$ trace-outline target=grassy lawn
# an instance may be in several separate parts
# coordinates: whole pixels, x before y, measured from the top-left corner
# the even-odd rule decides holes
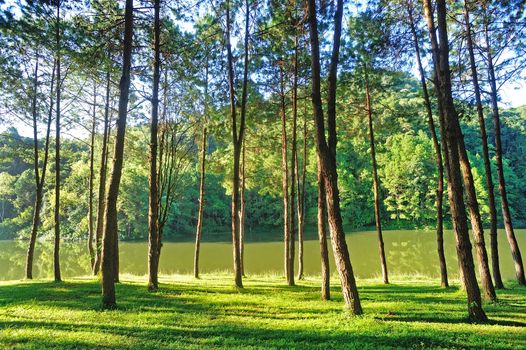
[[[350,317],[344,310],[336,279],[333,280],[332,301],[324,302],[319,299],[319,280],[313,277],[299,283],[297,287],[287,287],[283,278],[272,276],[252,276],[244,280],[245,288],[241,290],[234,289],[231,275],[204,275],[202,279],[195,280],[189,276],[166,276],[161,279],[161,292],[147,293],[144,277],[122,276],[123,282],[117,285],[118,310],[100,311],[100,287],[98,281],[91,279],[75,279],[59,284],[46,281],[34,281],[0,282],[0,349],[91,348],[155,349],[160,348],[202,349],[269,348],[322,349],[434,348],[515,349],[526,348],[526,289],[509,282],[507,290],[499,291],[499,303],[484,305],[491,322],[483,325],[466,323],[465,295],[456,287],[445,289],[436,286],[439,281],[420,278],[394,278],[391,285],[385,286],[374,280],[358,280],[365,316]]]

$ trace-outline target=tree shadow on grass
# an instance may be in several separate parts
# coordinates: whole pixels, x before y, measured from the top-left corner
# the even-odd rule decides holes
[[[77,325],[73,328],[71,324],[32,321],[14,322],[0,322],[0,328],[33,329],[37,330],[48,329],[65,332],[72,334],[76,332],[96,332],[126,338],[131,345],[124,344],[108,346],[114,348],[146,349],[155,346],[161,348],[274,348],[323,349],[331,348],[340,349],[417,348],[429,348],[433,347],[448,348],[462,348],[466,346],[460,341],[442,338],[435,335],[404,333],[375,334],[371,332],[360,333],[356,332],[292,329],[275,329],[266,327],[255,327],[224,322],[190,327],[183,327],[160,325],[154,323],[150,326],[126,326],[101,324]],[[36,335],[28,339],[13,339],[12,343],[29,342],[36,348],[80,348],[107,347],[103,344],[97,344],[93,342],[72,340],[66,337],[52,341],[48,337],[41,339]]]
[[[305,285],[292,287],[265,283],[245,288],[240,292],[224,286],[180,284],[162,284],[159,293],[149,293],[145,286],[127,282],[117,285],[118,307],[117,312],[131,313],[138,312],[160,313],[170,319],[174,314],[181,316],[204,315],[213,320],[220,320],[226,317],[247,317],[264,320],[295,320],[320,317],[342,309],[342,304],[339,287],[332,287],[332,294],[336,299],[333,303],[322,302],[309,304],[307,308],[302,302],[319,301],[319,287]],[[364,286],[359,289],[366,308],[365,312],[382,322],[405,322],[412,323],[421,322],[450,324],[467,323],[465,297],[458,295],[458,288],[445,289],[433,286],[415,286],[399,284],[395,285]],[[54,307],[80,311],[101,310],[100,297],[100,284],[96,281],[75,281],[58,284],[51,282],[37,282],[0,286],[0,306],[32,304],[30,305],[50,305]],[[513,305],[525,293],[520,290],[510,294],[504,291],[505,298],[499,304],[487,306],[491,325],[522,327],[526,326],[524,318],[517,320],[517,315],[524,311],[525,307]],[[278,294],[275,298],[288,298],[289,303],[284,305],[275,305],[261,300],[260,296]],[[225,301],[232,294],[257,296],[256,300],[251,300],[240,297]],[[219,299],[208,298],[209,294],[218,295]]]

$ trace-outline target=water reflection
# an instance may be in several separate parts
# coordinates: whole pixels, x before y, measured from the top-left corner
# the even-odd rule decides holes
[[[384,236],[389,272],[395,275],[421,275],[439,277],[439,271],[434,231],[385,231]],[[365,278],[380,276],[380,271],[376,233],[371,231],[351,233],[347,237],[353,265],[357,277]],[[282,242],[246,243],[245,268],[248,274],[270,273],[283,274],[283,255]],[[193,242],[168,242],[163,245],[160,267],[161,274],[191,273],[193,264]],[[23,278],[27,242],[13,241],[0,241],[0,280],[10,280]],[[90,274],[89,259],[85,242],[64,242],[61,247],[61,267],[64,278]],[[147,242],[121,242],[119,246],[120,250],[120,264],[121,272],[139,275],[144,275],[147,271]],[[205,243],[201,247],[201,272],[208,272],[230,270],[232,266],[232,252],[230,243]],[[35,249],[34,278],[53,278],[53,248],[51,242],[39,242]],[[515,275],[511,255],[503,232],[499,232],[499,246],[502,274],[504,279],[513,279]],[[319,243],[314,240],[305,242],[305,274],[319,274]],[[449,273],[456,278],[457,264],[453,233],[445,231],[445,250]],[[521,248],[526,249],[526,230],[515,230]],[[331,266],[334,270],[334,263],[331,256]]]

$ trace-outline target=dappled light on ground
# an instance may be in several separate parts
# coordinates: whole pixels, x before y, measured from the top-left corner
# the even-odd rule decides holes
[[[526,290],[508,282],[509,288],[499,292],[499,303],[484,305],[491,322],[484,325],[468,324],[466,317],[465,296],[458,286],[444,289],[437,286],[439,281],[422,278],[394,277],[392,285],[383,285],[375,280],[358,280],[365,316],[351,317],[345,312],[336,279],[332,279],[334,300],[327,302],[320,301],[319,279],[308,278],[295,287],[287,287],[283,278],[272,276],[249,276],[245,281],[245,289],[235,289],[230,275],[204,275],[199,281],[185,275],[166,276],[161,279],[161,290],[156,293],[149,293],[145,286],[146,279],[125,275],[117,286],[118,310],[101,312],[99,281],[86,278],[70,280],[64,283],[38,281],[32,282],[3,282],[0,286],[0,348],[117,348],[140,349],[165,348],[281,348],[322,349],[326,348],[359,349],[390,347],[415,348],[522,348],[526,346]]]

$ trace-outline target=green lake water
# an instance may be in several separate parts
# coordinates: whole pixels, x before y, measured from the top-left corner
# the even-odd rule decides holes
[[[394,230],[384,232],[384,237],[389,273],[393,275],[421,275],[438,277],[439,273],[435,232],[422,230]],[[367,278],[379,276],[381,272],[379,263],[377,239],[374,231],[352,232],[346,236],[355,275],[360,278]],[[245,246],[245,270],[248,275],[266,273],[283,274],[283,241],[274,242],[248,242]],[[194,246],[193,242],[164,242],[161,255],[160,270],[161,274],[192,273]],[[14,280],[23,278],[24,274],[25,255],[27,247],[27,241],[0,241],[0,280]],[[86,242],[64,242],[61,246],[61,263],[62,273],[65,278],[90,274]],[[230,242],[218,243],[203,242],[201,248],[201,272],[225,271],[232,269],[232,248]],[[120,272],[143,276],[147,271],[147,242],[120,242]],[[34,278],[51,278],[53,273],[52,263],[53,249],[51,242],[38,242],[36,246],[34,265]],[[318,274],[320,270],[319,244],[317,240],[307,240],[305,244],[304,265],[306,275]],[[513,263],[504,231],[499,230],[499,250],[502,276],[505,280],[515,278]],[[445,250],[449,273],[452,277],[457,278],[457,263],[453,232],[445,231]],[[524,256],[526,257],[526,229],[517,229],[516,235]],[[334,271],[334,265],[331,252],[331,267]]]

